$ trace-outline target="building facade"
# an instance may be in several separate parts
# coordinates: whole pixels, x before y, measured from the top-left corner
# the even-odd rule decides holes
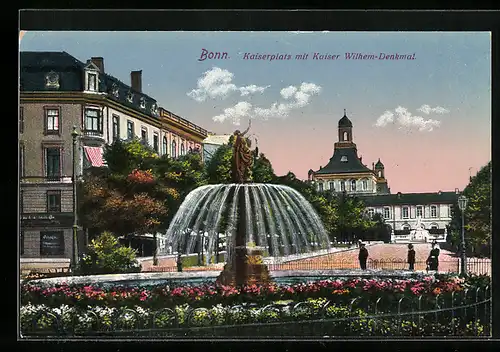
[[[348,194],[390,194],[390,189],[386,180],[384,166],[379,158],[378,163],[373,163],[371,169],[364,165],[361,157],[358,157],[357,147],[353,140],[353,124],[347,116],[344,109],[344,116],[338,121],[338,140],[334,145],[334,150],[333,155],[325,167],[320,166],[319,170],[313,171],[311,168],[308,173],[308,180],[316,185],[318,191],[345,192]]]
[[[203,142],[203,156],[204,162],[208,163],[217,150],[224,144],[228,145],[231,135],[229,134],[218,135],[210,132]]]
[[[81,175],[83,170],[91,166],[100,167],[105,165],[103,158],[103,147],[118,139],[127,140],[138,137],[153,148],[161,155],[166,154],[172,158],[191,152],[202,152],[202,142],[208,131],[158,106],[157,100],[142,92],[142,71],[132,71],[130,85],[126,84],[105,72],[103,58],[95,57],[84,63],[65,52],[20,52],[19,164],[20,184],[20,244],[21,258],[72,258],[73,195],[72,191],[73,145],[72,131],[74,125],[78,133],[76,157],[77,162],[76,175]]]
[[[404,193],[391,194],[385,172],[385,168],[380,159],[369,168],[362,163],[362,158],[358,156],[356,145],[353,141],[353,125],[344,110],[344,116],[338,121],[338,140],[334,145],[334,152],[327,165],[315,171],[309,169],[308,176],[308,181],[315,184],[317,191],[343,193],[349,196],[358,197],[364,201],[368,214],[372,216],[378,212],[391,230],[391,238],[396,241],[400,239],[411,241],[411,231],[416,229],[417,225],[428,231],[429,235],[428,241],[445,242],[447,233],[447,227],[451,220],[451,207],[457,203],[459,191],[449,192],[421,193]]]

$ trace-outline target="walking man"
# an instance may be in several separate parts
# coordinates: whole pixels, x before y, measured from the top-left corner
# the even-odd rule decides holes
[[[366,264],[367,262],[368,255],[369,255],[364,243],[360,243],[360,248],[358,257],[360,264],[360,266],[362,270],[366,270],[367,266]]]
[[[430,252],[429,256],[427,260],[427,264],[428,270],[434,271],[438,271],[439,259],[438,260],[440,252],[440,251],[437,245],[437,241],[432,243],[432,248]]]
[[[407,261],[409,265],[409,269],[410,271],[414,271],[415,257],[415,253],[414,246],[411,244],[409,244],[408,247],[408,254]]]

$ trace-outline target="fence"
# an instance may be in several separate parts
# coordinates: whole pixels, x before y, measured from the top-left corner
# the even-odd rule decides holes
[[[181,315],[175,309],[165,308],[157,310],[146,319],[147,314],[130,309],[124,309],[109,319],[103,319],[98,313],[87,311],[85,318],[74,316],[69,322],[54,312],[42,311],[31,319],[31,324],[24,325],[23,337],[103,337],[182,337],[276,337],[291,336],[295,337],[372,336],[476,336],[489,337],[491,333],[491,288],[487,286],[439,295],[434,297],[422,296],[411,298],[356,298],[351,300],[348,305],[342,307],[326,300],[320,303],[304,302],[285,304],[273,304],[262,307],[254,307],[252,314],[251,306],[233,306],[220,313],[206,308],[191,308]],[[87,329],[78,328],[78,323],[87,322]],[[45,322],[44,327],[39,323]]]
[[[321,260],[317,260],[318,258],[285,262],[281,263],[277,262],[267,264],[268,269],[271,271],[297,270],[351,270],[360,269],[360,265],[358,261],[350,260],[340,260],[325,256]],[[368,259],[367,264],[367,269],[372,270],[385,270],[389,271],[400,270],[409,270],[409,265],[406,261],[399,258],[390,259]],[[467,261],[467,269],[469,273],[480,275],[491,275],[491,260],[488,258],[469,258]],[[456,273],[460,273],[460,262],[459,258],[455,258],[439,262],[438,272]],[[214,271],[221,270],[222,265],[217,265],[186,267],[182,271]],[[155,267],[147,267],[146,272],[172,272],[177,271],[177,267],[171,266],[161,266]],[[414,266],[414,270],[419,271],[423,271],[427,270],[427,265],[425,261],[417,261]]]

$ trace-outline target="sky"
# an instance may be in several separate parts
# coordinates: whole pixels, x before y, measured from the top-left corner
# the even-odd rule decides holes
[[[276,174],[281,175],[291,171],[299,178],[306,179],[309,169],[317,170],[328,163],[338,138],[337,125],[345,110],[353,125],[353,138],[363,162],[369,167],[380,158],[392,193],[452,191],[456,188],[463,189],[474,174],[491,159],[491,37],[489,32],[123,32],[29,32],[24,32],[20,44],[20,51],[65,51],[84,62],[92,57],[103,57],[106,72],[130,85],[130,71],[142,70],[144,92],[157,100],[159,105],[217,134],[228,134],[237,129],[245,129],[251,119],[250,136],[272,163]],[[353,59],[351,54],[361,54],[361,59]],[[396,60],[395,53],[404,57]]]

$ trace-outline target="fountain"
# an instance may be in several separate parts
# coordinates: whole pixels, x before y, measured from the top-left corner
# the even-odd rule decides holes
[[[201,186],[189,193],[172,220],[166,234],[167,241],[188,254],[194,252],[196,245],[204,250],[205,237],[208,243],[206,251],[209,257],[215,252],[213,248],[218,248],[221,233],[226,235],[227,252],[226,265],[217,280],[220,284],[237,286],[256,283],[264,283],[270,281],[269,271],[261,259],[265,254],[277,257],[292,254],[302,253],[317,249],[329,248],[330,244],[328,236],[319,217],[313,208],[301,194],[288,186],[269,184],[249,183],[249,171],[253,162],[253,154],[249,147],[249,143],[245,137],[250,127],[242,133],[238,130],[233,133],[232,183]]]

